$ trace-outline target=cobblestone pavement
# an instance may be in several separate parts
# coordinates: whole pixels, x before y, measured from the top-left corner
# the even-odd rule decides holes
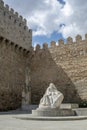
[[[87,120],[83,120],[67,121],[39,121],[23,120],[14,118],[15,115],[11,115],[13,114],[9,115],[0,115],[0,130],[87,130]]]

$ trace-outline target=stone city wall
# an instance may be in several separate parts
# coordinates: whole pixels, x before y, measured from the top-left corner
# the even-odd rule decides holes
[[[75,42],[72,41],[70,37],[67,39],[67,43],[65,44],[64,45],[63,40],[59,40],[59,44],[57,45],[53,40],[50,45],[49,49],[47,43],[43,44],[43,48],[40,48],[40,45],[37,45],[35,50],[34,51],[32,47],[30,50],[25,49],[20,46],[1,36],[0,39],[0,91],[0,110],[4,110],[15,109],[21,106],[21,95],[22,89],[25,84],[25,73],[27,66],[31,71],[31,99],[31,103],[34,104],[38,104],[46,89],[51,82],[55,84],[59,91],[60,90],[64,95],[64,102],[72,102],[78,103],[82,100],[86,99],[87,101],[87,35],[85,35],[85,40],[82,40],[81,36],[79,35],[78,35]]]
[[[29,49],[32,45],[32,30],[30,29],[28,29],[26,19],[22,19],[24,18],[22,16],[18,16],[20,15],[16,12],[14,12],[14,10],[7,5],[4,5],[4,2],[1,0],[0,1],[0,36],[5,37],[11,41],[21,46],[26,49]]]
[[[78,103],[82,100],[86,99],[87,101],[87,33],[84,40],[81,39],[83,38],[79,35],[76,36],[76,40],[74,43],[73,40],[71,37],[67,38],[67,42],[65,45],[63,40],[59,40],[58,46],[54,41],[52,41],[50,46],[49,49],[47,43],[43,44],[43,48],[40,48],[40,45],[37,45],[35,50],[33,52],[32,50],[31,59],[31,74],[32,98],[32,103],[37,104],[44,93],[50,82],[53,82],[56,86],[64,95],[64,102],[78,102]]]
[[[26,67],[30,66],[27,63],[27,57],[29,53],[30,52],[25,49],[24,49],[16,44],[10,41],[9,40],[2,37],[0,37],[0,111],[19,108],[21,105],[21,92],[25,84],[25,77],[26,77],[25,75]],[[28,61],[29,63],[29,60]]]
[[[76,39],[75,43],[71,37],[67,38],[67,41],[65,45],[63,40],[59,40],[58,45],[53,41],[52,40],[51,44],[49,48],[47,43],[43,44],[43,48],[40,47],[40,45],[37,45],[35,50],[31,47],[32,45],[32,32],[26,25],[26,20],[21,17],[23,16],[19,16],[17,12],[13,12],[15,11],[13,9],[9,9],[9,5],[4,5],[4,1],[0,0],[0,111],[12,109],[15,109],[21,106],[21,95],[22,89],[25,84],[25,72],[28,67],[31,71],[31,103],[34,104],[38,104],[46,89],[51,82],[55,84],[59,91],[60,90],[64,95],[64,102],[67,102],[78,103],[82,100],[86,99],[87,101],[87,35],[86,33],[84,41],[80,35],[76,35]]]

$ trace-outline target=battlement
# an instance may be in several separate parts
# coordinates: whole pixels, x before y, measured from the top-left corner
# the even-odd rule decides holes
[[[53,54],[55,55],[56,52],[57,58],[58,58],[62,60],[64,59],[64,57],[68,58],[72,58],[82,56],[87,56],[87,34],[85,34],[85,39],[81,39],[83,38],[79,35],[76,36],[75,41],[72,41],[74,40],[70,37],[69,36],[66,40],[66,43],[64,43],[64,42],[61,38],[58,42],[58,46],[55,41],[51,41],[50,46],[49,48],[47,43],[44,43],[42,49],[41,46],[39,44],[35,46],[37,47],[33,50],[38,54],[43,53],[44,53],[45,56],[44,50],[48,51]],[[41,53],[38,53],[39,52]]]
[[[61,38],[58,42],[58,46],[55,41],[51,41],[49,48],[47,43],[43,43],[43,47],[41,49],[41,47],[38,43],[37,46],[36,44],[35,51],[41,50],[39,49],[43,50],[44,49],[51,49],[55,47],[59,48],[69,46],[69,45],[73,46],[76,45],[74,46],[78,45],[78,47],[80,43],[81,44],[87,42],[87,34],[85,34],[85,38],[83,41],[82,38],[80,35],[78,35],[75,37],[75,41],[72,41],[74,40],[70,37],[69,36],[66,40],[66,43],[64,43],[64,42]]]
[[[19,26],[21,26],[24,30],[28,29],[26,25],[27,24],[27,20],[25,18],[24,20],[22,16],[17,13],[19,12],[14,12],[14,9],[10,8],[9,7],[7,4],[4,6],[4,16],[8,15],[8,18],[13,21],[13,22]]]
[[[15,12],[14,9],[10,8],[6,3],[6,6],[2,0],[0,0],[0,36],[1,34],[4,38],[4,36],[8,39],[18,44],[23,47],[23,48],[28,49],[32,46],[32,30],[30,29],[28,29],[26,18],[25,20],[20,14],[19,16],[18,12]]]
[[[5,6],[4,3],[2,0],[0,0],[0,10],[3,9],[2,11],[3,12],[3,16],[5,16],[6,18],[8,17],[9,20],[12,20],[14,23],[17,24],[18,26],[20,26],[24,28],[24,30],[28,29],[28,28],[26,24],[27,24],[27,20],[25,18],[23,19],[23,17],[21,15],[18,14],[18,12],[15,12],[14,9],[9,7],[9,5],[6,4]],[[27,30],[30,31],[30,30]],[[6,16],[7,16],[7,17]],[[19,24],[18,24],[19,23]]]

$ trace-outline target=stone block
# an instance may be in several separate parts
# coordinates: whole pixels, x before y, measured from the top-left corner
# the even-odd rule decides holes
[[[69,103],[67,104],[61,104],[60,107],[62,109],[71,109],[78,108],[80,106],[77,104],[73,104]]]

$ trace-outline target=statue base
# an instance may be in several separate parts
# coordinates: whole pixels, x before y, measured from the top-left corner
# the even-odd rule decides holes
[[[34,116],[38,116],[51,117],[64,116],[75,116],[76,114],[74,113],[76,112],[71,109],[61,109],[55,108],[45,109],[41,108],[43,109],[39,108],[35,109],[37,110],[32,110],[32,115]]]

